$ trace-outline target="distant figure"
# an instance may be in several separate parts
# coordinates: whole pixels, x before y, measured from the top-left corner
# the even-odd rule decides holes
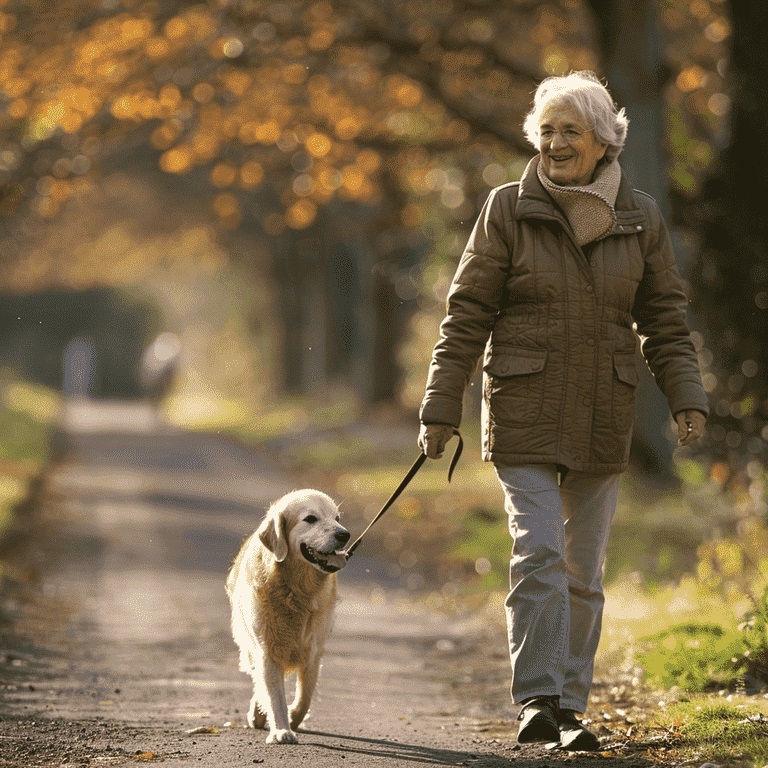
[[[170,390],[178,370],[181,353],[181,342],[175,334],[166,331],[158,335],[145,350],[141,358],[139,376],[139,382],[144,393],[153,403],[156,408]]]
[[[64,351],[63,364],[63,392],[66,397],[87,398],[92,394],[94,352],[93,343],[90,339],[83,337],[76,337],[69,341]]]

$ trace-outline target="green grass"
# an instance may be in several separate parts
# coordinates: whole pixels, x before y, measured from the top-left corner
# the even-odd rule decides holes
[[[170,395],[162,406],[168,420],[186,429],[220,433],[233,435],[253,444],[263,444],[308,430],[339,429],[355,421],[360,415],[360,404],[349,400],[322,402],[313,402],[301,397],[284,397],[277,401],[256,409],[246,401],[222,397],[210,392],[180,393]],[[344,454],[340,453],[334,459],[340,463],[344,458]]]
[[[721,697],[708,696],[692,698],[665,708],[656,718],[655,730],[666,733],[677,753],[676,762],[685,760],[696,761],[697,765],[707,761],[723,766],[749,765],[760,768],[768,763],[768,700],[734,696],[726,700]]]
[[[652,685],[666,689],[678,686],[685,691],[703,691],[727,688],[737,685],[740,675],[740,665],[744,651],[743,635],[735,626],[726,628],[720,624],[695,622],[678,624],[654,634],[641,638],[640,645],[642,649],[637,655],[637,661],[644,670],[647,681]]]
[[[506,515],[503,509],[476,507],[467,510],[461,518],[460,530],[449,550],[450,554],[463,562],[473,565],[481,578],[478,586],[484,591],[489,590],[506,591],[508,582],[508,569],[511,540],[507,527]]]
[[[30,482],[43,466],[49,455],[51,431],[58,417],[59,400],[57,395],[48,389],[15,379],[5,375],[0,380],[0,537],[12,525],[14,507],[27,496]]]
[[[0,400],[0,461],[7,463],[37,465],[46,458],[48,450],[48,440],[51,427],[58,415],[58,399],[49,389],[15,381],[1,384],[2,388],[2,400]]]

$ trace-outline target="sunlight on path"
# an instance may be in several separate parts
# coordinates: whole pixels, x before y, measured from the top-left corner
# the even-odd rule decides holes
[[[64,402],[62,424],[65,430],[72,433],[120,432],[131,433],[145,433],[157,430],[161,423],[157,410],[148,403],[120,401],[96,401],[83,398],[72,398]]]

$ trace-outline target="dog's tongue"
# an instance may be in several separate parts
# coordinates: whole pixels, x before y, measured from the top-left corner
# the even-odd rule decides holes
[[[348,561],[346,556],[343,554],[337,553],[333,553],[328,555],[324,555],[323,559],[328,566],[333,568],[336,570],[340,570],[345,567]]]

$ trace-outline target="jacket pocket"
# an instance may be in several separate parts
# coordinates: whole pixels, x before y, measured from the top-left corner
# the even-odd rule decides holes
[[[639,378],[636,365],[634,352],[615,352],[613,358],[613,368],[614,372],[611,404],[613,429],[619,434],[626,434],[632,426],[635,414],[635,396]]]
[[[506,347],[502,349],[492,349],[489,358],[484,367],[486,378],[485,398],[490,415],[495,423],[503,425],[533,425],[540,416],[544,395],[547,351],[542,349],[514,348]]]

